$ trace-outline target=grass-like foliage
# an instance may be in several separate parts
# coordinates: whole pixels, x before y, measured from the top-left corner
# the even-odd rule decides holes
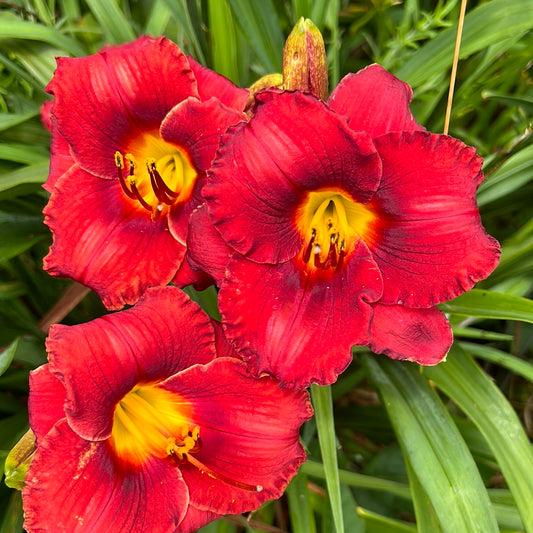
[[[267,503],[250,517],[225,518],[202,528],[203,533],[278,532],[309,533],[356,533],[533,531],[533,301],[533,160],[531,51],[533,47],[533,0],[471,0],[467,8],[449,134],[475,147],[485,161],[485,180],[477,194],[484,227],[503,244],[501,263],[492,275],[475,289],[439,307],[448,314],[456,339],[446,362],[430,369],[373,355],[365,349],[354,349],[354,362],[332,387],[311,390],[317,416],[305,425],[301,435],[309,458],[280,501]],[[48,97],[44,89],[55,69],[55,57],[91,55],[105,45],[127,42],[142,34],[165,35],[200,62],[245,88],[267,73],[280,72],[283,43],[299,16],[309,17],[324,34],[332,89],[345,74],[377,61],[414,88],[413,115],[431,132],[442,133],[460,2],[453,0],[13,0],[0,3],[0,464],[27,428],[28,372],[47,361],[44,346],[46,326],[58,318],[65,324],[83,323],[103,314],[104,308],[93,292],[79,301],[71,281],[52,278],[42,270],[42,261],[52,240],[41,215],[49,195],[41,187],[48,174],[50,137],[40,122],[40,106]],[[22,531],[21,493],[0,485],[0,533]],[[190,293],[208,309],[216,301],[216,292]]]

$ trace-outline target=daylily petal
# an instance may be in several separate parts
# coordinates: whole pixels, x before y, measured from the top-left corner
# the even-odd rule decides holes
[[[215,332],[215,341],[216,345],[217,357],[225,357],[238,358],[238,355],[233,346],[228,340],[226,336],[223,328],[220,322],[212,320],[212,324]]]
[[[29,379],[31,394],[28,400],[28,410],[30,426],[35,434],[39,445],[41,440],[59,420],[65,417],[63,407],[65,400],[65,390],[62,384],[54,375],[50,373],[49,365],[45,364],[34,370],[30,374]],[[41,408],[45,405],[46,409]]]
[[[54,77],[46,90],[55,96],[53,111],[59,131],[66,139],[72,148],[74,158],[84,169],[101,177],[116,179],[115,151],[124,151],[128,140],[148,130],[157,130],[164,117],[177,103],[190,96],[198,97],[197,84],[186,57],[175,44],[164,38],[142,37],[131,43],[107,48],[92,56],[81,58],[60,58]]]
[[[75,165],[75,162],[70,152],[70,147],[62,135],[58,132],[56,127],[52,127],[50,153],[51,154],[50,163],[49,174],[46,181],[43,185],[43,188],[50,193],[53,191],[54,186],[58,179]]]
[[[44,268],[52,275],[70,277],[95,290],[109,309],[121,308],[126,304],[134,304],[147,287],[167,284],[177,271],[185,253],[185,247],[176,241],[169,232],[165,218],[152,222],[149,213],[131,203],[125,198],[117,181],[101,180],[75,167],[58,180],[49,202],[44,211],[46,223],[54,234],[54,240],[49,253],[44,260]]]
[[[383,275],[384,287],[382,304],[403,304],[410,307],[430,307],[455,297],[468,290],[478,281],[488,276],[497,265],[500,253],[498,242],[487,234],[482,226],[475,198],[476,189],[482,180],[481,161],[473,149],[450,137],[422,132],[406,132],[385,135],[374,140],[383,161],[383,180],[371,203],[377,212],[379,221],[366,241]]]
[[[67,142],[58,131],[54,121],[52,121],[51,114],[54,102],[52,100],[44,102],[41,108],[41,120],[46,129],[51,133],[50,164],[49,176],[43,186],[46,191],[51,192],[56,180],[73,166],[75,163],[70,153],[70,148]]]
[[[259,490],[245,490],[202,472],[187,461],[180,466],[185,481],[191,489],[191,501],[196,509],[235,514],[255,509],[266,500],[280,497],[287,484],[305,458],[305,454],[299,442],[298,431],[302,423],[311,417],[312,411],[306,391],[281,390],[275,381],[268,377],[257,379],[248,374],[242,361],[230,358],[219,358],[204,366],[196,365],[165,382],[164,387],[177,392],[193,405],[192,423],[200,427],[201,449],[193,456],[216,474],[221,474],[234,481],[253,486],[259,486]]]
[[[379,272],[365,245],[360,241],[355,251],[338,274],[309,278],[292,262],[276,265],[260,265],[244,259],[236,254],[227,266],[227,276],[222,285],[219,295],[219,306],[227,336],[232,341],[255,375],[266,372],[276,377],[284,387],[305,387],[314,382],[322,385],[332,383],[351,361],[351,346],[367,343],[371,309],[367,302],[376,301],[381,294],[382,284]]]
[[[100,533],[112,531],[116,533],[127,533],[139,531],[175,532],[187,509],[189,494],[179,469],[164,461],[151,459],[144,464],[142,469],[127,469],[113,458],[106,443],[96,443],[83,440],[70,429],[65,420],[61,420],[40,443],[30,465],[23,490],[25,530],[31,533],[39,531],[85,532]]]
[[[409,109],[412,96],[412,91],[409,85],[401,81],[377,64],[373,64],[354,74],[349,74],[342,79],[332,93],[328,101],[329,106],[336,112],[349,118],[349,126],[356,131],[365,131],[373,137],[395,131],[407,131],[424,130],[424,128],[416,122]]]
[[[253,109],[254,117],[250,122],[238,124],[223,137],[217,156],[208,175],[208,182],[202,191],[214,224],[231,247],[254,261],[274,263],[292,259],[302,248],[302,239],[295,225],[295,211],[304,200],[306,191],[325,188],[340,189],[351,195],[353,201],[365,203],[370,198],[380,182],[381,164],[370,138],[365,132],[355,132],[347,126],[344,118],[331,111],[321,102],[313,97],[296,92],[283,92],[267,90],[256,95],[257,106]]]
[[[453,342],[453,336],[451,328],[444,314],[436,308],[420,309],[414,309],[398,305],[386,306],[378,303],[372,305],[374,312],[370,327],[370,349],[376,353],[382,353],[393,359],[414,361],[422,365],[434,365],[442,361],[448,352]]]
[[[173,234],[180,242],[185,243],[189,216],[194,209],[202,203],[199,191],[203,183],[205,172],[210,166],[216,152],[219,143],[220,137],[230,125],[247,120],[246,115],[228,108],[215,98],[202,102],[195,98],[188,98],[173,108],[161,124],[161,135],[164,140],[181,147],[187,151],[193,166],[199,173],[192,199],[184,204],[180,204],[171,209],[169,217],[169,226]]]
[[[243,111],[248,97],[249,91],[238,87],[229,80],[214,71],[207,68],[201,65],[190,56],[186,56],[189,64],[198,82],[198,91],[202,102],[216,96],[223,104],[233,109]]]
[[[197,532],[200,528],[213,521],[223,516],[224,515],[207,510],[201,510],[196,508],[193,503],[190,503],[185,516],[180,524],[178,533],[192,533]]]
[[[198,291],[204,290],[209,286],[213,284],[213,281],[210,276],[200,271],[191,269],[188,263],[186,255],[172,281],[173,284],[180,288],[183,288],[192,285]]]
[[[177,105],[171,110],[162,122],[160,132],[163,139],[168,142],[173,143],[186,149],[190,155],[193,165],[197,170],[204,171],[209,168],[215,155],[221,135],[225,132],[228,127],[242,121],[247,121],[247,116],[243,113],[235,111],[225,106],[216,98],[212,98],[206,101],[200,101],[195,98],[188,98]]]
[[[191,216],[189,220],[189,232],[187,244],[187,259],[191,267],[200,271],[204,271],[212,277],[219,288],[224,278],[226,266],[233,253],[231,249],[222,238],[212,223],[207,211],[207,207],[203,205],[196,210]]]
[[[150,289],[134,308],[100,318],[88,323],[71,326],[56,325],[52,327],[47,343],[51,372],[61,380],[66,390],[66,400],[64,410],[71,427],[82,437],[95,440],[108,438],[111,433],[114,409],[117,402],[138,383],[147,383],[160,381],[193,364],[207,362],[215,357],[214,335],[210,320],[199,307],[176,287]],[[114,357],[107,356],[111,350]]]

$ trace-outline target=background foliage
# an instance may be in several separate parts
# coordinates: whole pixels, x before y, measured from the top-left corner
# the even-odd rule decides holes
[[[533,213],[532,56],[533,0],[471,0],[467,10],[450,133],[475,147],[485,159],[486,182],[478,190],[484,226],[503,243],[502,262],[491,277],[474,290],[440,307],[449,314],[457,339],[446,363],[430,369],[393,361],[356,348],[352,365],[331,388],[312,388],[317,417],[305,426],[302,435],[309,458],[280,501],[267,504],[249,519],[235,517],[205,526],[205,533],[228,533],[260,531],[306,533],[344,531],[351,533],[533,531],[533,341]],[[52,240],[40,214],[48,198],[41,186],[47,175],[50,137],[40,123],[39,106],[47,97],[44,88],[54,72],[56,56],[93,54],[104,45],[129,41],[141,34],[165,35],[201,62],[246,87],[264,74],[280,71],[283,42],[299,16],[310,17],[325,35],[332,89],[343,75],[377,61],[414,88],[413,114],[429,131],[442,132],[459,0],[14,0],[0,3],[0,347],[0,463],[27,427],[28,371],[46,361],[43,342],[51,308],[67,325],[87,321],[105,312],[97,297],[90,293],[69,313],[66,302],[75,300],[77,288],[69,281],[50,278],[42,269],[42,260]],[[20,494],[2,485],[0,489],[0,533],[21,531],[22,517]],[[212,306],[214,292],[192,295]]]

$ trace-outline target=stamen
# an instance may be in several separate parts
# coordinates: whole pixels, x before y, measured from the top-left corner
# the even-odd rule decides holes
[[[135,181],[131,181],[130,184],[132,191],[134,195],[134,199],[137,199],[142,206],[143,207],[147,210],[151,212],[152,212],[152,208],[144,199],[138,190],[136,186]]]
[[[179,461],[187,461],[198,469],[202,473],[227,484],[248,491],[259,492],[264,489],[262,486],[243,483],[235,480],[221,473],[217,473],[196,458],[192,454],[196,453],[201,449],[200,432],[198,425],[193,430],[189,432],[183,439],[179,439],[179,445],[175,437],[171,437],[167,439],[166,451],[167,455],[175,458]]]
[[[171,205],[174,203],[175,199],[178,195],[168,188],[164,182],[156,168],[155,160],[146,160],[146,166],[150,179],[151,185],[155,195],[159,201]]]
[[[185,459],[189,462],[194,466],[202,473],[204,473],[213,478],[240,489],[255,492],[261,492],[264,488],[260,485],[253,485],[244,483],[234,480],[227,476],[221,473],[217,473],[205,465],[197,459],[189,454],[185,454]]]
[[[115,163],[117,167],[119,182],[124,193],[131,199],[137,199],[135,195],[128,187],[124,179],[123,173],[124,165],[124,161],[122,156],[118,150],[115,154]],[[133,167],[130,165],[130,176]]]

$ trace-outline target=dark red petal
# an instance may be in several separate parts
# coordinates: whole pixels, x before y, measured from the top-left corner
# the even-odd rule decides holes
[[[217,357],[227,357],[238,358],[238,355],[233,346],[231,345],[226,336],[223,328],[220,322],[212,320],[212,324],[215,332],[215,341],[216,345]]]
[[[53,104],[53,100],[49,100],[44,102],[41,106],[40,111],[41,121],[44,127],[50,132],[52,131],[51,117],[51,113]]]
[[[179,526],[179,533],[194,533],[207,524],[222,517],[223,515],[207,510],[202,510],[196,509],[192,503],[189,503],[186,514]]]
[[[26,532],[54,531],[59,532],[124,533],[154,531],[173,533],[185,515],[189,500],[188,490],[178,469],[164,461],[149,458],[141,469],[129,470],[112,456],[106,443],[96,443],[83,440],[71,430],[64,419],[53,428],[38,447],[30,465],[22,494]]]
[[[367,344],[371,309],[367,302],[377,301],[381,293],[382,285],[379,272],[365,245],[361,242],[353,255],[347,260],[341,272],[319,279],[308,278],[291,262],[278,265],[261,265],[245,260],[236,254],[227,267],[227,277],[223,283],[219,295],[219,306],[226,333],[256,375],[266,372],[280,380],[282,386],[296,388],[308,386],[312,382],[322,385],[332,383],[351,361],[351,346],[358,344]]]
[[[377,303],[372,305],[374,312],[370,327],[370,349],[376,353],[382,353],[393,359],[397,359],[413,361],[423,365],[435,365],[443,360],[451,347],[453,340],[453,334],[445,315],[436,308],[420,309],[413,309],[398,305],[388,306]]]
[[[63,137],[58,133],[56,128],[52,128],[52,132],[50,152],[51,155],[50,162],[49,174],[46,181],[43,185],[43,188],[47,191],[51,193],[57,180],[75,165],[75,163],[70,152],[70,147]]]
[[[299,427],[313,415],[306,391],[281,390],[276,381],[268,377],[257,379],[248,374],[244,362],[230,358],[219,358],[204,366],[197,365],[181,373],[164,384],[165,388],[176,391],[193,405],[192,424],[200,428],[201,450],[193,456],[215,473],[222,474],[235,481],[254,486],[258,485],[262,487],[261,491],[244,490],[200,472],[197,468],[186,462],[180,466],[184,479],[189,487],[191,504],[199,510],[236,514],[255,509],[266,500],[280,497],[289,481],[305,458],[305,454],[299,442]]]
[[[65,412],[70,425],[81,437],[97,440],[108,438],[111,432],[114,409],[117,402],[138,383],[159,382],[196,363],[206,363],[215,357],[214,333],[209,319],[205,313],[181,291],[174,287],[152,289],[131,309],[108,315],[85,324],[73,326],[54,325],[46,344],[52,373],[63,382],[66,392]]]
[[[116,175],[115,151],[125,152],[127,141],[136,136],[151,130],[157,130],[164,117],[177,103],[190,96],[198,96],[196,81],[186,58],[175,44],[164,38],[141,37],[134,42],[119,46],[108,47],[93,56],[81,58],[60,58],[53,79],[46,89],[55,96],[53,113],[57,120],[58,129],[71,146],[75,159],[84,169],[102,177],[114,179]]]
[[[196,291],[203,291],[209,286],[213,284],[212,278],[203,272],[191,269],[186,258],[182,262],[178,271],[172,280],[173,284],[180,288],[183,288],[192,285]]]
[[[175,274],[185,254],[185,247],[174,239],[168,230],[167,220],[163,217],[157,221],[152,221],[149,213],[139,205],[135,205],[123,194],[118,181],[101,180],[75,167],[57,181],[49,202],[44,211],[46,223],[52,231],[54,239],[50,252],[44,259],[44,268],[52,275],[72,278],[93,289],[101,298],[108,309],[118,309],[127,304],[134,304],[149,286],[166,285]]]
[[[256,96],[257,106],[250,122],[237,125],[224,136],[212,168],[208,173],[208,181],[202,192],[215,225],[229,245],[254,261],[276,263],[292,259],[302,248],[302,239],[295,226],[296,210],[303,201],[308,191],[329,189],[342,190],[358,202],[366,202],[371,198],[378,185],[381,173],[381,163],[370,138],[366,133],[357,133],[347,127],[345,119],[329,110],[323,103],[310,96],[295,92],[263,91]]]
[[[416,122],[409,109],[412,96],[412,91],[408,84],[401,81],[385,70],[379,64],[373,64],[354,74],[349,74],[342,79],[330,96],[328,103],[333,110],[348,117],[350,127],[356,131],[365,131],[373,137],[395,131],[407,131],[424,130],[424,128]]]
[[[383,162],[383,179],[372,203],[380,219],[370,234],[364,237],[383,275],[384,287],[382,304],[403,304],[409,307],[430,307],[455,297],[468,290],[478,281],[487,277],[497,265],[500,253],[499,245],[483,228],[476,203],[476,190],[483,177],[480,169],[482,162],[473,149],[450,137],[421,132],[387,134],[375,140]]]
[[[191,216],[189,220],[189,233],[187,243],[187,259],[191,267],[198,270],[203,271],[210,275],[219,287],[225,275],[225,268],[232,254],[232,250],[228,246],[212,223],[208,214],[206,206],[200,206]]]
[[[214,71],[207,68],[201,65],[190,56],[187,57],[190,66],[196,78],[198,85],[198,90],[201,100],[204,101],[212,97],[216,97],[225,105],[233,109],[240,111],[244,110],[249,92],[247,89],[240,88],[224,77]]]
[[[201,171],[205,171],[209,168],[214,157],[218,146],[220,137],[226,130],[230,126],[247,120],[247,116],[243,113],[235,111],[225,106],[217,98],[212,98],[206,101],[200,101],[195,98],[188,98],[177,105],[171,110],[161,124],[161,136],[166,141],[185,148],[192,160],[194,168]]]
[[[63,407],[65,400],[65,390],[61,382],[53,375],[50,372],[48,363],[30,372],[29,380],[30,388],[30,395],[28,401],[29,424],[36,437],[38,444],[59,420],[65,417]]]

